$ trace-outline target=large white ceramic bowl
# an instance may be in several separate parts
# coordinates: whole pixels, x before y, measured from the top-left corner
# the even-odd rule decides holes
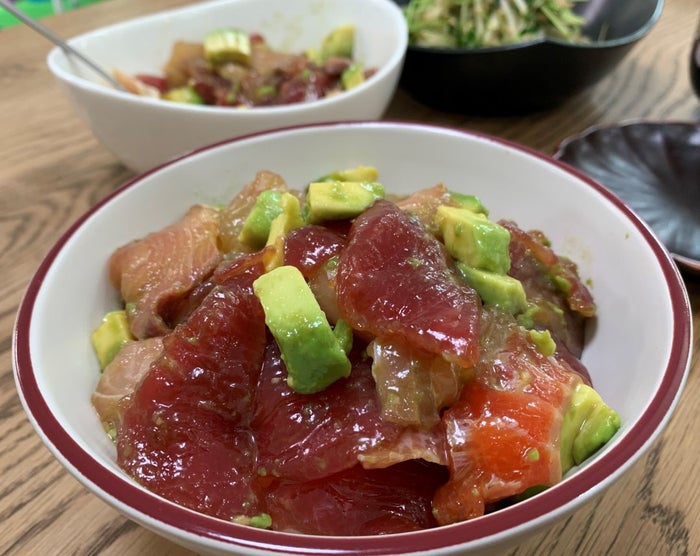
[[[416,552],[436,554],[489,554],[508,547],[573,512],[605,490],[643,454],[665,426],[681,394],[689,366],[692,324],[688,297],[678,271],[668,253],[646,225],[607,189],[562,163],[522,147],[489,137],[445,128],[386,122],[348,122],[296,127],[231,140],[198,151],[133,179],[93,207],[62,236],[46,257],[28,287],[17,317],[14,341],[14,362],[17,387],[29,418],[52,453],[91,491],[138,523],[203,554],[402,554]],[[105,435],[89,400],[100,374],[88,336],[106,311],[117,306],[117,298],[107,279],[106,264],[112,250],[126,242],[171,223],[195,202],[226,202],[262,168],[280,173],[292,187],[301,187],[316,176],[361,164],[375,165],[388,192],[407,193],[442,182],[454,190],[479,195],[493,218],[514,218],[523,228],[544,230],[556,250],[577,260],[582,277],[589,281],[600,310],[596,326],[590,329],[583,357],[598,392],[621,414],[622,428],[604,449],[571,473],[560,484],[528,500],[471,521],[421,532],[373,537],[327,537],[297,535],[250,528],[200,515],[159,498],[134,483],[115,463],[115,449]]]
[[[407,45],[407,26],[399,8],[390,0],[214,0],[138,18],[105,27],[71,39],[70,44],[109,71],[117,69],[127,74],[143,73],[160,74],[177,39],[200,43],[207,32],[225,26],[237,27],[252,32],[262,33],[271,47],[285,52],[298,53],[319,45],[325,35],[337,26],[349,23],[355,24],[354,58],[367,67],[378,68],[377,73],[360,86],[333,97],[301,104],[243,110],[234,108],[190,105],[137,96],[111,88],[86,65],[69,57],[59,48],[51,49],[47,59],[48,66],[65,93],[101,144],[134,171],[144,171],[173,157],[216,141],[277,127],[336,120],[377,119],[383,114],[397,86]]]

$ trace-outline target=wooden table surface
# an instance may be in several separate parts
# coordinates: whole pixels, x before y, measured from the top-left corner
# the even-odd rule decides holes
[[[81,486],[44,447],[22,410],[13,380],[11,356],[12,329],[18,304],[30,278],[50,246],[77,217],[133,174],[97,143],[58,89],[44,62],[51,44],[24,26],[0,30],[0,323],[0,554],[28,554],[183,555],[191,553],[132,523]],[[700,407],[700,276],[685,276],[695,318],[694,355],[686,388],[668,427],[643,458],[604,495],[569,518],[512,551],[511,556],[538,554],[615,555],[629,554],[684,555],[700,554],[700,480],[698,472]],[[593,124],[636,118],[700,121],[700,101],[693,96],[688,78],[688,61],[692,36],[700,19],[699,0],[667,0],[661,20],[607,79],[557,109],[524,117],[496,118],[473,118],[434,111],[411,100],[400,90],[386,113],[386,118],[445,124],[499,135],[551,154],[562,139]],[[188,3],[184,0],[109,0],[44,20],[60,36],[68,37],[133,16]]]

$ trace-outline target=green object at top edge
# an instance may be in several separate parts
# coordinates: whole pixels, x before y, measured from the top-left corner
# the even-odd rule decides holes
[[[17,8],[29,16],[35,19],[40,19],[58,13],[68,12],[71,10],[101,1],[103,0],[63,0],[59,2],[53,2],[50,0],[21,0],[14,3]],[[15,16],[0,7],[0,30],[9,27],[22,23]],[[57,12],[55,9],[55,4],[60,4],[62,12]]]

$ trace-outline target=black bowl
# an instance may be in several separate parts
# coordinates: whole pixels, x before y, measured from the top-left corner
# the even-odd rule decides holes
[[[700,273],[700,122],[670,122],[637,120],[613,124],[595,126],[563,141],[554,157],[580,170],[612,191],[647,223],[672,254],[680,268]]]
[[[553,107],[597,82],[619,63],[639,39],[645,36],[658,19],[663,7],[663,0],[591,0],[575,4],[575,11],[586,19],[583,31],[590,41],[574,44],[554,39],[543,39],[499,47],[476,49],[457,49],[408,46],[400,84],[414,99],[435,109],[471,115],[510,115],[535,111]],[[398,5],[405,6],[409,0],[395,0]]]

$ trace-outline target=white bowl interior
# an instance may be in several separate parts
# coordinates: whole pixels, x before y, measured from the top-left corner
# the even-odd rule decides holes
[[[613,199],[562,166],[536,155],[490,138],[416,125],[357,123],[305,127],[249,137],[206,149],[136,179],[91,212],[67,240],[44,276],[36,296],[29,331],[31,365],[41,393],[58,422],[88,455],[119,475],[113,446],[106,439],[89,399],[100,374],[89,337],[105,312],[117,306],[117,296],[107,281],[106,262],[114,248],[176,220],[193,203],[226,202],[262,168],[280,173],[292,187],[300,187],[331,170],[363,164],[376,166],[388,192],[407,193],[442,182],[453,190],[479,195],[493,218],[511,218],[524,228],[539,228],[550,238],[556,251],[577,260],[582,277],[589,281],[599,308],[597,325],[593,327],[583,358],[602,397],[622,415],[622,428],[614,440],[591,461],[602,458],[615,445],[629,440],[630,429],[644,416],[668,370],[678,319],[668,280],[669,258],[648,231]],[[661,422],[656,423],[646,441],[651,442],[672,409],[680,387]],[[568,502],[573,508],[595,493],[591,492]],[[592,463],[587,462],[572,474],[580,473]],[[610,481],[621,469],[612,469]]]

